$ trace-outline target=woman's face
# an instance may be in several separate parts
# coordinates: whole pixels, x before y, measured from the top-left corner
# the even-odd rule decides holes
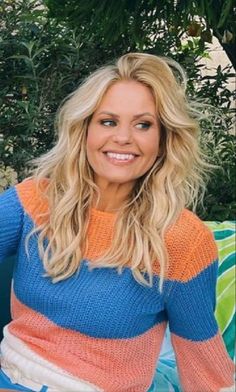
[[[155,103],[150,89],[140,82],[132,81],[119,81],[110,87],[104,96],[99,106],[95,112],[88,127],[87,142],[86,148],[88,161],[94,172],[96,184],[101,188],[113,184],[122,184],[129,189],[134,185],[137,179],[145,174],[153,165],[157,157],[159,148],[160,136],[160,123],[157,117]]]

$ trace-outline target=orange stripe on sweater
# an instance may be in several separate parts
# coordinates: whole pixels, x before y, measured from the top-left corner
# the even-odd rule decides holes
[[[48,183],[47,179],[40,181],[39,186],[37,186],[35,179],[27,179],[21,183],[17,184],[16,187],[17,192],[22,205],[26,212],[32,219],[36,225],[40,225],[47,219],[48,213],[48,202],[43,192],[46,187]]]
[[[175,223],[166,233],[165,240],[169,256],[169,269],[167,275],[168,279],[185,282],[196,276],[213,262],[217,259],[217,248],[213,238],[213,234],[199,218],[194,214],[186,209],[184,209]],[[110,246],[113,237],[115,221],[116,216],[110,213],[100,212],[92,208],[88,231],[88,248],[84,257],[93,260],[102,255]],[[45,179],[40,182],[41,191],[37,188],[35,180],[27,180],[16,186],[19,197],[24,208],[29,215],[37,225],[43,223],[47,217],[48,209],[47,197],[43,195],[43,191],[46,187],[49,181]],[[153,267],[154,274],[159,275],[160,271],[158,260]],[[103,227],[106,220],[106,228]],[[101,220],[101,213],[103,218]],[[196,247],[199,243],[201,245]]]
[[[169,268],[167,274],[167,279],[176,280],[182,282],[186,282],[196,276],[216,260],[218,255],[217,247],[212,233],[208,228],[195,214],[188,210],[184,209],[175,223],[167,232],[165,237],[165,241],[169,257]],[[154,264],[154,273],[158,275],[160,274],[160,268],[158,262]]]
[[[22,304],[12,292],[12,310],[14,319],[9,326],[9,331],[14,335],[22,340],[32,350],[45,359],[53,363],[71,374],[84,380],[92,383],[107,391],[122,392],[124,387],[124,380],[127,387],[126,392],[142,392],[148,389],[154,373],[156,360],[159,354],[164,335],[166,324],[162,323],[154,327],[145,333],[132,339],[101,339],[90,337],[78,332],[67,330],[56,325],[45,317]],[[138,387],[134,386],[133,371],[134,366],[137,374],[136,380]],[[111,375],[108,380],[107,374]]]
[[[172,334],[172,342],[175,352],[182,386],[184,391],[191,392],[198,392],[202,391],[213,392],[219,392],[220,388],[233,386],[233,381],[234,365],[229,357],[225,348],[223,340],[220,334],[218,334],[212,338],[202,342],[193,342],[177,336],[177,335]]]

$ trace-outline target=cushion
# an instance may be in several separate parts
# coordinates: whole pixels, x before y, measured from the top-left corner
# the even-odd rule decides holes
[[[236,254],[235,231],[236,233],[236,222],[225,221],[221,223],[213,222],[206,222],[208,226],[213,232],[217,244],[219,256],[219,266],[216,293],[216,308],[215,315],[225,343],[228,352],[233,361],[235,357],[235,287],[236,278],[235,274]]]

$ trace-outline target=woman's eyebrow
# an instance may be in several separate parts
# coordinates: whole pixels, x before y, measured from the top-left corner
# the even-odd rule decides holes
[[[145,113],[141,113],[133,116],[134,119],[136,119],[146,115],[146,116],[150,116],[155,119],[157,118],[152,114],[149,112],[143,112]],[[98,112],[97,115],[104,114],[112,116],[117,118],[121,117],[119,115],[112,112],[106,111],[100,111],[102,112]]]
[[[157,118],[152,114],[149,112],[145,112],[143,113],[142,113],[135,115],[134,116],[135,119],[139,118],[143,116],[150,116],[155,119]]]
[[[106,111],[100,111],[102,112],[98,112],[97,115],[106,114],[106,115],[110,115],[110,116],[119,118],[120,116],[119,115],[112,112]]]

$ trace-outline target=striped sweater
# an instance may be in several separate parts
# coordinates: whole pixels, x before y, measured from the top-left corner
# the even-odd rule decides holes
[[[114,268],[89,269],[89,264],[105,251],[110,245],[112,240],[116,215],[92,209],[88,229],[88,249],[84,255],[79,273],[58,283],[53,284],[50,278],[44,276],[44,269],[38,253],[37,237],[33,236],[29,242],[29,259],[25,250],[25,238],[34,226],[40,224],[39,214],[44,213],[48,210],[47,201],[38,192],[33,180],[27,180],[3,193],[0,197],[0,262],[12,254],[16,254],[17,258],[14,270],[11,299],[12,321],[5,329],[1,349],[2,353],[1,366],[12,378],[29,380],[36,391],[38,383],[50,385],[52,391],[65,391],[146,392],[151,384],[164,335],[168,322],[183,390],[187,392],[216,392],[222,388],[231,386],[233,382],[233,364],[228,356],[214,316],[215,298],[215,289],[217,274],[217,251],[212,234],[196,215],[185,209],[176,222],[166,233],[166,242],[170,264],[162,293],[158,291],[159,277],[159,263],[153,264],[154,282],[152,287],[143,286],[134,279],[130,269],[126,267],[120,275]]]

